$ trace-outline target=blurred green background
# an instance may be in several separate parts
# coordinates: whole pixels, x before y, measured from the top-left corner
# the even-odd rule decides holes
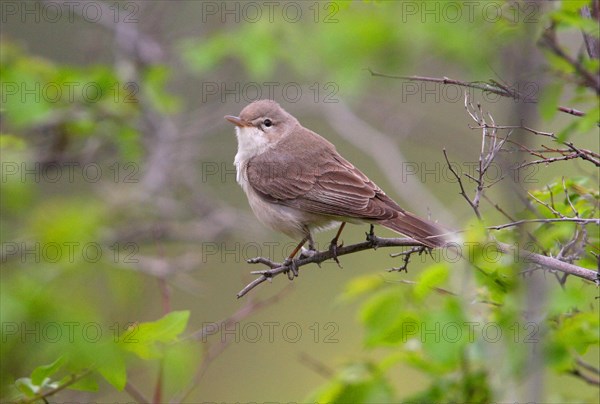
[[[86,2],[2,1],[1,205],[2,281],[0,285],[2,326],[1,398],[16,400],[19,385],[36,385],[33,369],[61,359],[50,379],[64,383],[77,374],[76,390],[60,391],[55,401],[122,401],[156,397],[157,378],[162,374],[161,400],[195,402],[400,401],[435,388],[449,394],[425,396],[445,401],[458,396],[472,401],[538,399],[549,402],[597,401],[597,388],[568,374],[567,342],[550,345],[562,353],[538,365],[537,393],[528,393],[531,382],[514,383],[531,347],[520,333],[512,347],[507,324],[519,316],[519,331],[526,334],[528,321],[541,321],[518,314],[524,288],[508,289],[505,304],[511,315],[489,314],[489,308],[470,304],[486,294],[487,287],[472,278],[478,267],[462,263],[435,264],[435,258],[413,257],[408,273],[387,273],[384,269],[401,266],[401,258],[391,258],[389,248],[341,257],[342,269],[332,262],[304,267],[292,283],[283,276],[261,286],[239,301],[234,295],[254,277],[244,260],[259,255],[282,260],[295,242],[262,227],[254,217],[236,180],[232,162],[237,149],[233,126],[223,119],[258,98],[273,98],[308,127],[334,143],[340,151],[406,209],[458,229],[475,223],[473,212],[458,193],[456,181],[446,168],[442,148],[466,173],[479,159],[481,135],[464,109],[464,88],[374,76],[370,73],[443,77],[476,82],[496,81],[516,90],[526,99],[515,100],[469,88],[472,102],[480,103],[499,125],[525,125],[570,136],[579,147],[597,151],[597,97],[566,77],[574,72],[536,44],[544,28],[558,19],[561,43],[570,51],[582,50],[581,28],[597,36],[597,28],[576,14],[584,2],[512,2],[362,1],[332,2],[92,1]],[[465,370],[467,342],[441,341],[428,367],[393,343],[373,343],[374,324],[438,311],[438,325],[450,321],[498,322],[506,334],[501,343],[481,342],[471,353],[482,372]],[[581,162],[533,166],[517,173],[508,168],[524,156],[507,154],[489,180],[507,176],[485,194],[514,215],[525,208],[518,196],[566,177],[588,177],[581,183],[597,196],[597,171]],[[567,294],[557,283],[548,282],[544,303],[565,292],[553,314],[582,303],[591,317],[598,314],[597,289],[574,280]],[[456,300],[440,295],[413,297],[412,286],[399,281],[424,281],[426,267],[435,283],[460,295]],[[597,366],[599,353],[593,319],[587,319],[588,331],[578,353]],[[381,319],[371,317],[362,297],[382,288],[394,291],[375,298],[388,299]],[[586,125],[574,126],[575,117],[556,113],[557,104],[590,111]],[[507,222],[491,203],[481,202],[487,225]],[[348,226],[342,237],[345,244],[363,241],[366,227]],[[140,348],[130,348],[122,337],[132,330],[142,336]],[[156,329],[138,324],[155,322],[169,312],[181,313]],[[451,396],[455,386],[441,376],[468,381],[459,395]],[[317,235],[318,246],[325,249],[334,232]],[[529,145],[540,143],[519,132],[514,136]],[[503,371],[515,378],[502,388]],[[386,229],[377,229],[377,235],[394,236]],[[481,395],[469,395],[468,383]],[[233,315],[232,324],[220,323]]]

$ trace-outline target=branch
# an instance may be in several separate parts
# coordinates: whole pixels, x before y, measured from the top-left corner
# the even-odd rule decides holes
[[[461,87],[477,89],[486,92],[517,100],[522,100],[524,97],[514,89],[499,83],[493,80],[485,81],[474,81],[470,82],[457,80],[446,77],[440,78],[420,76],[389,75],[375,72],[369,68],[367,70],[373,75],[371,76],[397,79],[410,81],[427,82],[434,82],[446,85],[456,85]],[[558,111],[580,117],[585,116],[585,112],[573,108],[561,106],[557,106]],[[537,99],[526,98],[524,101],[532,103],[538,103]]]
[[[590,59],[600,59],[600,40],[592,35],[586,33],[582,30],[587,52]],[[584,18],[595,20],[598,22],[600,15],[600,2],[597,0],[592,0],[592,7],[593,11],[590,11],[590,8],[585,4],[580,10],[580,15]]]
[[[90,374],[91,370],[88,369],[79,374],[72,374],[66,382],[43,393],[39,393],[32,397],[26,399],[20,402],[24,404],[34,403],[39,400],[44,400],[42,401],[47,402],[46,398],[50,397],[74,384]]]
[[[471,200],[467,195],[463,185],[462,180],[456,171],[455,171],[450,162],[447,155],[446,149],[444,147],[443,153],[449,168],[451,172],[457,180],[458,184],[460,188],[460,194],[467,202],[473,210],[479,221],[482,221],[482,218],[478,208]]]
[[[592,89],[598,94],[600,94],[600,81],[597,76],[590,72],[582,65],[580,61],[573,58],[562,49],[558,43],[555,31],[554,26],[550,26],[542,35],[539,43],[547,48],[560,58],[570,64],[581,77],[585,86]]]
[[[558,143],[566,146],[573,152],[577,154],[577,157],[590,162],[594,164],[595,166],[600,167],[600,161],[598,153],[586,149],[582,149],[574,146],[572,142],[562,141],[553,133],[540,131],[521,125],[517,126],[513,125],[494,125],[493,129],[520,129],[525,130],[535,135],[540,136],[549,137]],[[526,146],[521,145],[514,141],[508,140],[508,142],[518,145],[524,150],[533,155],[544,158],[544,156],[525,147]],[[471,127],[471,129],[481,129],[491,127],[490,125]],[[563,151],[547,150],[554,152],[561,152]],[[546,158],[546,162],[551,162],[550,159]]]
[[[524,261],[537,264],[551,270],[555,270],[600,284],[600,272],[598,272],[581,267],[550,257],[519,249],[505,243],[493,242],[499,252],[521,257]],[[383,238],[367,233],[367,241],[343,247],[337,250],[337,257],[362,251],[382,247],[424,247],[421,243],[409,238]],[[240,298],[262,283],[290,270],[291,265],[285,265],[262,257],[248,260],[249,263],[262,263],[271,269],[251,272],[260,276],[242,289],[236,296]],[[328,259],[332,259],[334,255],[332,251],[328,250],[313,253],[310,257],[295,259],[293,263],[297,269],[303,266],[313,263],[319,264]],[[458,244],[450,243],[444,248],[457,248],[459,255],[462,250]],[[594,220],[598,223],[600,219],[578,219],[574,220],[587,222]],[[552,221],[554,219],[542,219]]]
[[[581,224],[593,224],[600,225],[600,219],[590,218],[591,219],[579,218],[573,218],[566,217],[562,218],[558,218],[536,219],[529,219],[519,220],[514,222],[496,226],[490,226],[486,229],[493,230],[500,230],[505,228],[517,226],[528,223],[542,223],[565,222],[571,222]]]
[[[534,263],[551,270],[555,270],[594,282],[596,285],[600,285],[600,272],[598,272],[561,261],[555,258],[541,255],[525,250],[518,249],[508,244],[497,242],[498,250],[504,254],[517,255],[526,262]]]
[[[568,373],[572,375],[581,379],[587,383],[591,385],[600,386],[600,379],[597,379],[593,377],[589,376],[577,369],[576,368],[571,370]]]
[[[366,250],[375,249],[381,247],[403,247],[408,246],[413,247],[418,246],[422,248],[423,244],[411,238],[382,238],[368,234],[368,240],[364,242],[342,247],[337,249],[337,257]],[[237,295],[239,299],[260,284],[290,270],[290,266],[275,262],[263,257],[248,260],[248,263],[260,263],[268,266],[270,270],[254,271],[251,273],[261,275],[243,288]],[[319,264],[334,257],[333,251],[328,250],[317,252],[310,257],[295,259],[294,264],[297,270],[303,266],[313,263]]]
[[[125,386],[124,389],[136,402],[141,404],[144,403],[148,403],[151,401],[145,397],[136,386],[135,386],[129,381],[127,381]]]

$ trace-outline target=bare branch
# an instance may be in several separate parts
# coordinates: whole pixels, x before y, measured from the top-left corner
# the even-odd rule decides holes
[[[566,178],[562,177],[562,184],[565,195],[568,202],[572,210],[576,217],[579,217],[579,213],[578,212],[573,205],[568,192],[567,187],[566,189],[565,179]]]
[[[568,373],[572,375],[581,379],[587,383],[591,385],[600,386],[600,379],[595,378],[586,374],[582,372],[578,369],[573,369],[568,372]]]
[[[457,180],[460,188],[460,195],[466,200],[473,210],[479,221],[482,221],[482,218],[478,208],[471,200],[467,195],[464,188],[462,180],[458,174],[451,165],[447,155],[446,149],[444,147],[443,153],[449,168],[451,172]]]
[[[346,246],[337,249],[336,256],[341,256],[354,253],[361,251],[383,247],[403,247],[407,246],[412,247],[420,247],[425,246],[412,238],[381,238],[374,235],[368,237],[368,240],[364,242]],[[247,261],[250,263],[259,263],[269,266],[270,270],[255,271],[251,272],[260,276],[244,287],[237,295],[239,299],[260,284],[280,274],[290,272],[290,266],[274,262],[266,258],[261,257],[253,259]],[[314,253],[312,256],[294,260],[294,264],[297,269],[308,264],[313,263],[319,264],[334,257],[333,251],[327,250]]]
[[[581,224],[593,224],[600,225],[600,219],[596,219],[592,218],[588,219],[580,218],[573,218],[565,217],[563,218],[558,218],[536,219],[528,219],[520,220],[510,223],[502,224],[504,225],[490,226],[486,227],[487,229],[492,230],[500,230],[505,228],[517,226],[522,225],[528,223],[546,223],[565,222],[569,222]]]
[[[555,258],[542,255],[525,250],[518,249],[513,246],[503,243],[498,242],[497,245],[499,251],[503,253],[518,256],[526,262],[537,264],[550,270],[555,270],[584,279],[594,282],[596,285],[600,285],[600,272],[581,267],[565,262],[559,260]]]
[[[599,273],[588,269],[564,262],[552,257],[545,256],[528,251],[521,251],[510,245],[502,243],[493,242],[496,246],[498,251],[503,253],[521,257],[527,262],[536,263],[550,270],[556,270],[598,283],[600,281]],[[361,251],[383,247],[424,247],[424,245],[410,238],[381,238],[371,234],[367,241],[343,247],[337,250],[337,256],[347,255]],[[290,265],[274,262],[266,258],[261,257],[257,259],[251,259],[248,263],[261,263],[268,266],[270,270],[253,271],[258,277],[243,288],[236,296],[240,298],[262,283],[290,270]],[[328,259],[333,259],[333,252],[327,250],[313,253],[310,257],[295,259],[293,264],[297,270],[301,267],[313,263],[319,264]],[[495,230],[528,222],[539,222],[566,221],[582,223],[600,223],[600,219],[566,218],[568,219],[553,219],[525,220],[499,226],[487,227]],[[460,246],[450,242],[445,248],[456,248],[460,251]]]
[[[477,89],[484,92],[496,94],[505,97],[512,98],[517,100],[521,100],[525,97],[516,90],[492,80],[486,82],[478,81],[469,82],[451,79],[447,77],[439,78],[420,76],[389,75],[375,72],[369,68],[367,69],[372,76],[379,77],[405,80],[410,81],[434,82],[446,85],[456,85],[461,87]],[[557,110],[561,112],[580,117],[585,116],[585,112],[573,108],[561,106],[557,106]],[[538,99],[526,98],[525,101],[530,102],[537,103]]]
[[[591,59],[600,59],[600,40],[597,38],[582,31],[588,55]],[[596,20],[596,24],[600,16],[600,2],[597,0],[592,0],[592,11],[586,4],[580,9],[580,13],[582,17],[594,20]]]
[[[402,266],[398,267],[393,267],[387,271],[390,272],[408,272],[408,265],[410,262],[410,256],[416,253],[420,255],[424,253],[429,253],[431,249],[423,246],[413,247],[407,251],[402,252],[398,253],[390,254],[391,257],[396,257],[403,256],[403,262]]]
[[[552,206],[551,206],[535,197],[534,195],[529,192],[528,191],[528,195],[533,199],[540,204],[544,206],[552,212],[556,217],[565,218],[566,218],[566,216],[559,212]]]

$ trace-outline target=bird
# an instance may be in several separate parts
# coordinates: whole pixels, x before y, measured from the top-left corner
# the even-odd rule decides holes
[[[228,115],[224,119],[234,124],[238,146],[234,161],[237,181],[245,193],[252,211],[263,224],[300,242],[285,262],[297,277],[297,271],[293,267],[294,258],[308,241],[310,251],[315,251],[313,234],[340,225],[338,231],[330,245],[335,261],[339,263],[337,259],[338,240],[346,223],[379,225],[414,239],[428,248],[442,247],[449,241],[447,237],[448,231],[436,223],[418,216],[403,209],[361,171],[339,154],[333,144],[315,132],[302,126],[298,120],[273,100],[264,99],[255,101],[244,107],[238,116]]]

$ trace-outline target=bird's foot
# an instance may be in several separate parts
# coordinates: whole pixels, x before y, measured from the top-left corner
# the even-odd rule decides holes
[[[332,239],[330,244],[329,247],[329,251],[332,255],[332,259],[335,261],[340,268],[343,268],[339,261],[338,256],[338,251],[342,246],[343,248],[343,242],[338,245],[337,243],[338,241],[337,237],[333,239]]]
[[[298,277],[299,271],[298,273],[298,268],[296,262],[297,261],[292,258],[287,257],[283,264],[283,265],[287,267],[288,268],[285,272],[287,275],[289,280],[293,280],[295,278],[293,277]]]
[[[316,249],[312,248],[306,248],[302,247],[300,252],[299,259],[310,258],[319,252]]]
[[[311,258],[316,255],[319,251],[318,251],[313,247],[315,246],[309,246],[309,248],[307,249],[303,247],[302,246],[300,254],[298,258],[298,259],[302,259]],[[316,262],[316,263],[319,267],[320,268],[321,267],[320,262]]]

